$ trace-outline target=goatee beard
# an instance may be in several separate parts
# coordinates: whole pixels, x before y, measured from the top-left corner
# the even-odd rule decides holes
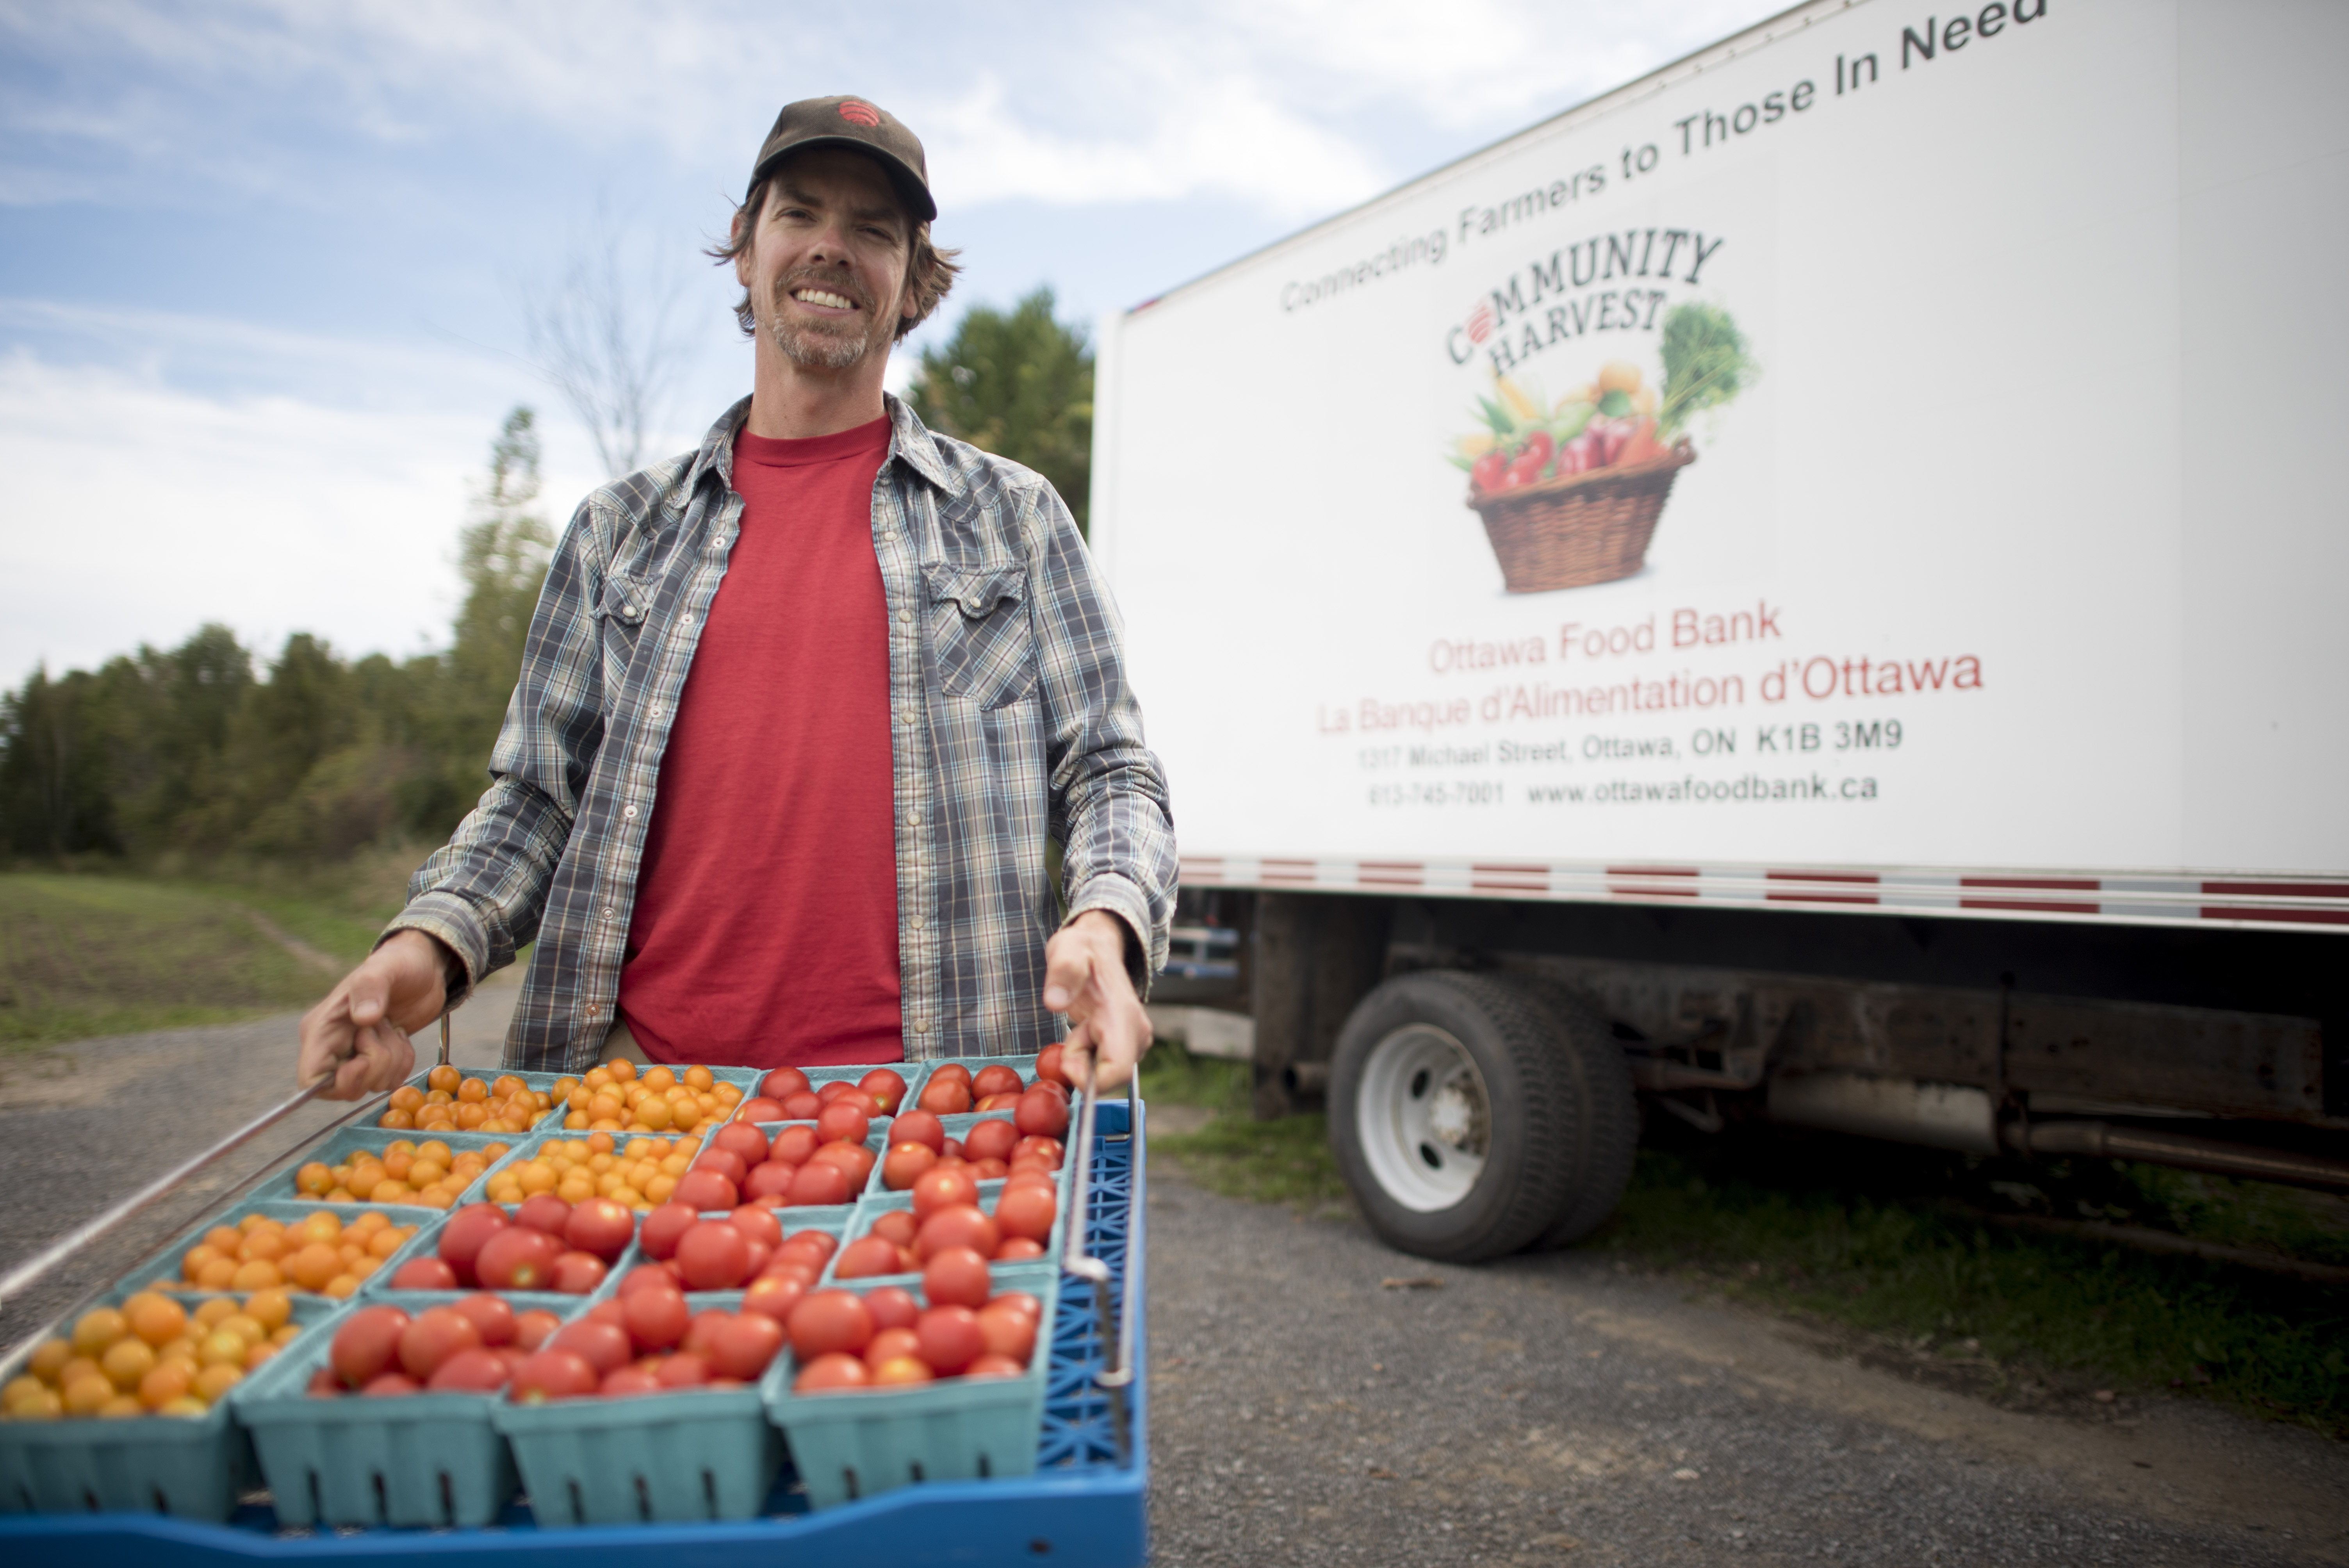
[[[791,289],[805,282],[820,281],[826,289],[857,297],[834,279],[815,280],[803,277],[781,279],[772,292],[764,328],[771,343],[792,362],[803,368],[842,371],[855,366],[876,347],[877,332],[856,332],[854,321],[839,324],[845,331],[830,330],[828,325],[790,321],[785,310]],[[870,310],[870,303],[860,298],[857,303]]]

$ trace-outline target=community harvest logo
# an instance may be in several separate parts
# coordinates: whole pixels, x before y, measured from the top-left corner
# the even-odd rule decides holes
[[[1725,407],[1758,374],[1745,339],[1727,308],[1692,294],[1730,242],[1695,229],[1636,228],[1594,235],[1562,247],[1490,286],[1444,335],[1446,357],[1479,382],[1470,412],[1481,428],[1456,439],[1446,458],[1470,476],[1466,504],[1479,514],[1510,593],[1539,593],[1616,580],[1638,572],[1675,479],[1698,456],[1688,426],[1698,412]],[[1554,400],[1545,392],[1545,375],[1568,383]]]

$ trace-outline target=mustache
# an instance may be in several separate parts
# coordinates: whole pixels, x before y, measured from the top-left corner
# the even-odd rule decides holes
[[[802,286],[813,286],[849,299],[860,308],[869,312],[874,309],[874,302],[865,289],[854,279],[833,269],[813,266],[792,270],[778,280],[772,291],[773,301],[778,304],[790,298],[793,291]]]

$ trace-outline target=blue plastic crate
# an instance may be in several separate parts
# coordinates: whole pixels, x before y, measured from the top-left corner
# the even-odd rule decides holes
[[[1053,1320],[1052,1346],[1034,1474],[1017,1480],[925,1482],[812,1514],[789,1470],[758,1519],[697,1524],[650,1523],[541,1532],[526,1511],[510,1511],[493,1530],[410,1533],[376,1530],[343,1535],[285,1531],[268,1508],[248,1508],[228,1526],[125,1514],[0,1517],[0,1552],[42,1562],[70,1557],[78,1568],[191,1568],[230,1562],[333,1563],[365,1556],[370,1563],[446,1568],[447,1553],[481,1554],[505,1568],[641,1568],[647,1556],[698,1563],[736,1560],[745,1553],[803,1568],[867,1568],[877,1556],[905,1568],[1009,1568],[1047,1557],[1113,1568],[1138,1568],[1146,1561],[1147,1382],[1138,1377],[1128,1391],[1127,1442],[1120,1443],[1108,1396],[1092,1383],[1102,1364],[1102,1327],[1092,1290],[1064,1280]],[[1123,1290],[1145,1291],[1145,1263],[1137,1203],[1144,1173],[1133,1160],[1124,1101],[1102,1103],[1086,1215],[1088,1248],[1113,1270],[1112,1320]],[[1136,1313],[1137,1365],[1146,1346],[1147,1313]]]
[[[247,1435],[233,1421],[226,1398],[200,1418],[143,1416],[125,1418],[76,1418],[37,1422],[0,1420],[0,1513],[146,1511],[186,1519],[226,1520],[256,1475]],[[305,1329],[277,1357],[295,1353],[309,1339],[308,1329],[338,1313],[341,1304],[314,1295],[293,1296],[293,1321]],[[129,1284],[111,1291],[91,1305],[119,1307],[145,1286]],[[191,1307],[220,1295],[241,1300],[240,1293],[208,1293],[182,1304]],[[25,1357],[0,1367],[0,1379],[16,1376]]]

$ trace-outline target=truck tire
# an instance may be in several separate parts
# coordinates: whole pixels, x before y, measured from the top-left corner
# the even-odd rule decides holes
[[[1571,1244],[1601,1224],[1616,1207],[1629,1181],[1637,1150],[1640,1121],[1639,1105],[1624,1054],[1607,1019],[1591,1004],[1562,984],[1534,977],[1521,977],[1527,991],[1552,1017],[1554,1045],[1567,1085],[1567,1109],[1558,1121],[1570,1173],[1566,1199],[1550,1224],[1528,1245],[1531,1251],[1551,1250]]]
[[[1568,1202],[1572,1143],[1557,1124],[1573,1102],[1568,1074],[1555,1045],[1551,1014],[1528,994],[1503,978],[1430,970],[1381,984],[1354,1008],[1340,1034],[1332,1062],[1329,1099],[1330,1137],[1340,1171],[1375,1233],[1400,1251],[1444,1262],[1478,1262],[1521,1250],[1557,1221]]]

